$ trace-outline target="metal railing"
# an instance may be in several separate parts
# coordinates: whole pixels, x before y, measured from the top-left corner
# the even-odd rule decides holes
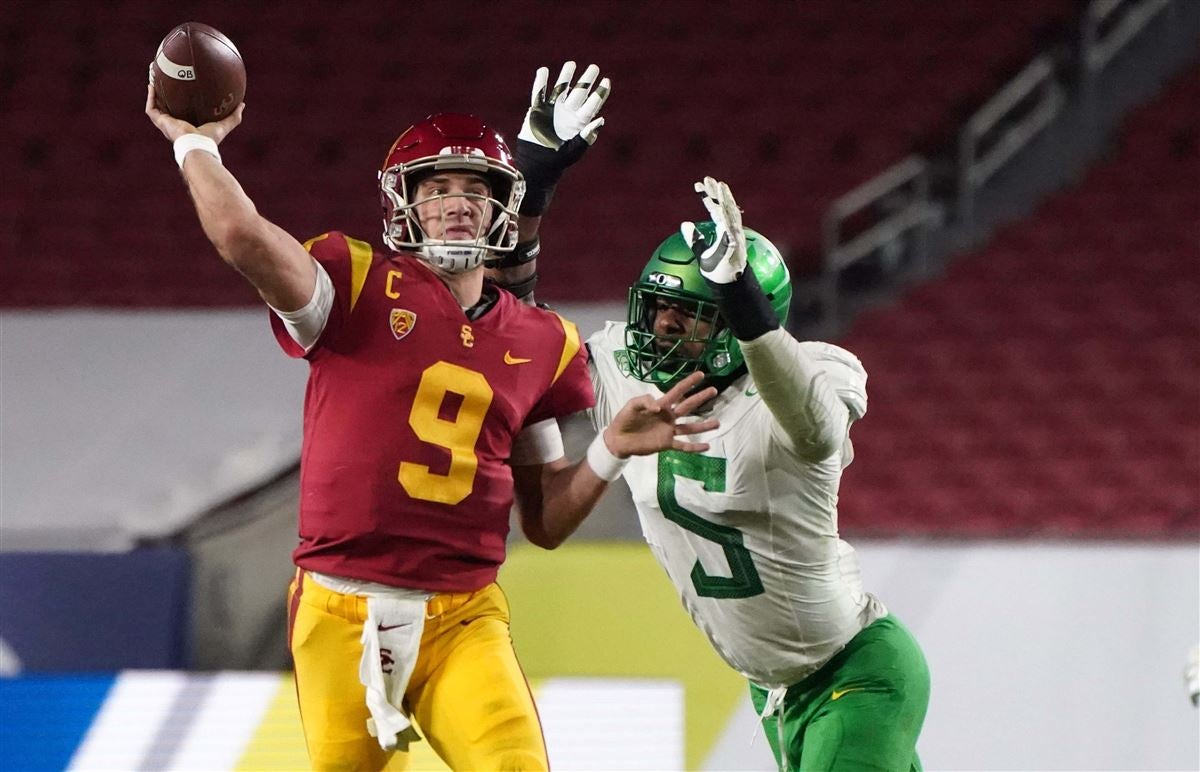
[[[975,192],[1025,146],[1048,126],[1058,114],[1065,99],[1063,89],[1056,79],[1054,62],[1048,54],[1037,57],[967,120],[960,132],[958,146],[958,184],[957,217],[962,224],[969,224],[973,215]]]
[[[837,301],[837,276],[845,269],[859,260],[892,246],[907,249],[909,256],[919,262],[925,258],[925,237],[931,222],[937,218],[936,210],[931,206],[928,164],[921,156],[911,155],[870,180],[842,195],[831,204],[823,218],[823,242],[824,262],[822,295],[823,317],[836,316]],[[843,227],[850,218],[865,212],[869,216],[868,224],[851,237],[843,233]],[[903,242],[911,233],[915,238]]]
[[[1081,63],[1085,71],[1085,78],[1089,78],[1101,70],[1157,15],[1170,6],[1172,0],[1094,0],[1087,7],[1082,20],[1080,33],[1081,47]]]
[[[930,200],[928,163],[914,154],[832,202],[823,219],[824,268],[820,285],[822,319],[835,318],[838,305],[838,276],[844,269],[872,254],[907,252],[923,264],[928,254],[928,238],[932,227],[945,219],[941,205]],[[959,132],[956,163],[957,195],[955,203],[956,226],[969,231],[972,227],[977,192],[1058,118],[1068,98],[1051,55],[1043,52],[998,91],[964,123]],[[1177,0],[1092,0],[1081,17],[1079,32],[1079,65],[1083,89],[1088,90],[1100,72],[1159,15]],[[869,223],[849,237],[842,231],[851,218]]]

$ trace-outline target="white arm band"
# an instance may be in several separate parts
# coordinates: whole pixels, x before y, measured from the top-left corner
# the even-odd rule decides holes
[[[813,357],[784,328],[777,328],[751,341],[740,342],[748,369],[764,402],[800,456],[811,461],[823,460],[841,449],[848,432],[850,413],[838,395],[824,367]]]
[[[586,458],[588,464],[599,478],[608,482],[616,481],[628,463],[628,458],[622,459],[615,456],[607,447],[601,430],[588,447]]]
[[[197,133],[187,133],[177,138],[173,143],[174,155],[177,164],[182,171],[185,158],[192,151],[199,150],[210,154],[216,158],[219,164],[222,160],[216,142],[208,136]]]
[[[316,272],[316,281],[313,296],[305,306],[295,311],[285,312],[272,307],[272,311],[278,316],[291,336],[307,353],[318,340],[329,318],[335,294],[331,278],[325,269],[315,258],[313,262]]]
[[[561,433],[556,419],[550,418],[525,427],[513,440],[508,464],[516,466],[545,464],[562,458],[565,454]]]

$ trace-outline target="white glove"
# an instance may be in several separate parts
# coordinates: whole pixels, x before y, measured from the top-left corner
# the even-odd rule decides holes
[[[728,185],[706,176],[703,182],[694,183],[694,189],[699,195],[716,227],[714,237],[711,244],[692,222],[686,221],[681,224],[681,233],[697,257],[702,275],[713,283],[727,284],[738,280],[747,266],[747,249],[741,214]]]
[[[518,138],[554,150],[575,137],[580,137],[589,145],[594,143],[605,119],[597,117],[612,88],[608,77],[596,81],[600,68],[594,64],[589,65],[574,86],[570,86],[577,64],[573,61],[566,61],[562,68],[552,91],[547,95],[549,70],[545,67],[538,68],[532,91],[530,107],[525,116]]]

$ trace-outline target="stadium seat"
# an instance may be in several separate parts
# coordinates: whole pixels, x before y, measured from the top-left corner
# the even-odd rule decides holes
[[[1195,194],[1200,148],[1168,140],[1193,124],[1200,68],[1194,67],[1175,80],[1159,100],[1130,116],[1119,143],[1122,150],[1089,172],[1078,187],[1051,196],[1029,219],[1002,229],[985,249],[959,258],[941,279],[916,289],[894,306],[874,310],[858,320],[844,344],[859,354],[871,373],[871,405],[867,420],[855,429],[856,453],[866,472],[849,471],[841,492],[843,524],[872,534],[925,532],[931,535],[1171,537],[1200,534],[1200,306],[1200,279],[1195,262],[1199,208]],[[1130,195],[1132,180],[1155,179],[1145,203]],[[900,469],[899,474],[870,469],[882,464]]]

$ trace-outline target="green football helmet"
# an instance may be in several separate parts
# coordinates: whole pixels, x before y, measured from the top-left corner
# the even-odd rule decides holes
[[[698,260],[691,247],[678,230],[659,245],[629,292],[624,351],[630,376],[665,389],[692,372],[701,370],[711,377],[728,376],[743,366],[744,358],[736,339],[720,315],[714,296],[700,271]],[[781,325],[786,323],[792,294],[789,272],[778,249],[762,235],[746,228],[748,262]],[[705,336],[697,335],[700,324],[694,325],[690,334],[682,337],[656,336],[654,328],[655,316],[661,302],[674,305],[710,326]],[[716,225],[712,222],[698,222],[695,226],[710,244],[715,237]],[[703,350],[697,355],[688,354],[686,343],[703,342]]]

